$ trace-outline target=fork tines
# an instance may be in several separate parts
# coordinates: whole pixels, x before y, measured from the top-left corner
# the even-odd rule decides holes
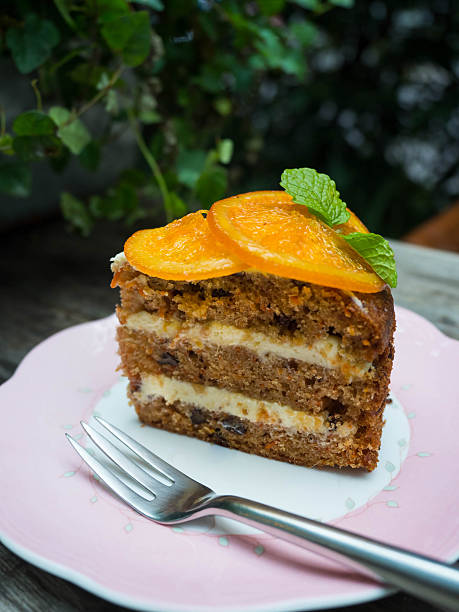
[[[103,482],[125,501],[142,513],[146,514],[145,502],[155,498],[160,498],[164,492],[177,482],[195,482],[140,444],[131,437],[101,417],[94,417],[96,421],[111,437],[120,442],[142,460],[154,472],[154,476],[148,472],[138,463],[125,455],[107,436],[100,433],[93,427],[85,422],[81,422],[82,427],[92,441],[111,461],[140,485],[145,495],[141,495],[134,490],[108,467],[90,453],[68,434],[66,436],[78,454]]]

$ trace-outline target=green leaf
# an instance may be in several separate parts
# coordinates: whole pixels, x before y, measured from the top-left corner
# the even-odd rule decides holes
[[[88,208],[92,216],[97,219],[103,217],[105,213],[104,207],[105,201],[103,197],[98,195],[90,197]]]
[[[58,43],[60,39],[59,31],[51,21],[42,19],[33,13],[29,13],[26,17],[23,27],[13,27],[8,29],[6,33],[6,45],[10,50],[19,72],[26,74],[43,64],[51,56],[51,51]]]
[[[13,139],[11,135],[9,134],[5,134],[2,136],[0,136],[0,153],[2,153],[8,155],[14,155],[13,143]]]
[[[52,107],[49,112],[49,115],[58,127],[57,134],[64,144],[69,148],[71,152],[77,155],[81,153],[86,146],[91,140],[91,136],[87,128],[78,118],[72,119],[72,115],[69,110],[62,107]]]
[[[92,215],[96,218],[105,218],[112,221],[119,220],[126,216],[131,215],[137,210],[139,205],[138,198],[135,188],[131,185],[124,182],[120,182],[115,187],[110,189],[107,195],[103,196],[92,196],[89,203],[89,209]]]
[[[105,72],[103,68],[99,66],[89,63],[82,62],[73,69],[69,73],[72,80],[80,84],[87,86],[89,85],[96,88],[102,76]]]
[[[67,125],[60,128],[57,132],[63,143],[69,148],[71,152],[77,155],[81,153],[86,146],[91,140],[90,134],[86,127],[79,119],[75,119]]]
[[[132,214],[138,207],[138,198],[136,190],[131,185],[124,183],[120,183],[116,188],[114,194],[109,199],[109,203],[110,209],[107,215],[108,220],[118,220],[129,214]]]
[[[214,15],[201,11],[198,17],[198,22],[203,31],[208,38],[214,43],[218,40],[219,34],[217,28],[215,28],[215,22]]]
[[[157,107],[157,102],[155,98],[148,91],[144,91],[140,96],[138,103],[138,118],[142,123],[149,124],[157,123],[161,120],[161,116],[156,109]]]
[[[330,0],[331,4],[339,7],[348,8],[352,8],[354,5],[354,0]]]
[[[100,76],[100,77],[96,85],[96,89],[100,91],[108,86],[110,82],[107,72],[104,71]]]
[[[217,153],[220,163],[225,164],[230,163],[233,153],[234,147],[234,142],[230,139],[223,139],[218,142],[217,149]]]
[[[195,150],[189,151],[185,150],[181,150],[178,155],[176,165],[177,176],[180,183],[190,188],[194,187],[203,169],[206,159],[206,152],[202,150]]]
[[[316,10],[321,8],[321,0],[291,0],[291,2],[309,10]]]
[[[192,83],[197,85],[205,91],[214,94],[219,93],[224,87],[222,76],[219,70],[215,66],[211,66],[204,64],[201,69],[200,74],[197,76],[192,78]]]
[[[61,196],[61,210],[64,217],[68,221],[85,236],[89,236],[93,227],[94,223],[85,204],[80,200],[69,193],[64,192]]]
[[[291,48],[284,43],[279,34],[272,30],[267,28],[261,28],[259,31],[259,40],[255,43],[255,47],[260,54],[251,57],[251,64],[254,69],[263,69],[264,67],[281,70],[288,74],[293,74],[300,78],[304,77],[306,69],[306,60],[303,52],[299,49]]]
[[[32,182],[31,172],[29,166],[23,162],[19,161],[8,161],[0,162],[0,192],[17,197],[26,197],[30,195]]]
[[[285,54],[285,50],[280,38],[277,33],[270,29],[266,28],[262,28],[257,32],[259,39],[255,42],[255,47],[264,59],[268,67],[275,68],[279,67]]]
[[[62,146],[60,151],[58,155],[49,157],[48,161],[51,167],[56,173],[61,174],[67,167],[71,159],[71,154],[68,148]]]
[[[206,169],[201,175],[196,183],[195,192],[196,196],[203,207],[208,208],[216,201],[220,199],[225,195],[227,188],[227,172],[223,167],[215,165]]]
[[[350,214],[346,209],[346,205],[340,198],[335,183],[328,175],[319,173],[315,170],[310,168],[300,168],[298,169],[288,169],[283,172],[280,185],[292,196],[294,202],[298,204],[306,205],[310,211],[318,216],[331,227],[335,225],[345,223],[350,218]]]
[[[291,24],[289,28],[289,34],[300,43],[305,46],[309,46],[314,42],[317,37],[318,33],[318,29],[316,25],[306,20],[296,21]]]
[[[147,175],[144,171],[137,168],[129,168],[121,172],[120,179],[124,184],[129,185],[137,189],[143,188],[149,183],[150,179],[150,175]]]
[[[99,144],[95,141],[91,140],[84,148],[79,155],[79,160],[82,166],[87,169],[94,172],[98,169],[100,161],[100,148]]]
[[[140,121],[145,124],[152,124],[159,123],[161,120],[161,115],[155,110],[152,110],[148,111],[143,111],[139,113],[138,117],[139,121]]]
[[[101,33],[108,45],[112,50],[121,54],[124,62],[129,66],[134,67],[140,65],[147,57],[149,53],[152,34],[149,21],[149,15],[147,11],[140,11],[138,12],[131,12],[111,20],[105,23],[102,28]]]
[[[188,212],[188,209],[184,201],[174,192],[169,192],[169,202],[171,209],[172,214],[174,218],[180,218]]]
[[[114,115],[118,114],[119,110],[118,97],[115,91],[111,89],[107,93],[105,97],[105,108],[107,112]]]
[[[97,0],[98,22],[102,24],[119,17],[130,13],[129,4],[124,0]]]
[[[280,13],[283,9],[285,5],[285,0],[258,0],[258,6],[259,4],[261,14],[267,16],[271,16]]]
[[[236,41],[235,39],[236,46],[241,47],[250,42],[253,37],[259,36],[259,25],[252,19],[246,19],[245,16],[238,12],[226,11],[226,17],[230,22],[236,31]]]
[[[68,122],[71,116],[70,111],[63,107],[55,106],[50,108],[49,112],[49,116],[58,127],[62,126]]]
[[[51,118],[39,111],[27,111],[17,116],[13,124],[13,129],[18,136],[28,136],[49,135],[54,134],[55,129],[55,125]]]
[[[341,235],[350,245],[355,250],[368,262],[376,273],[387,283],[393,288],[397,286],[397,275],[395,259],[393,251],[388,242],[382,236],[372,233],[352,233],[347,235]]]
[[[218,113],[223,116],[227,116],[231,113],[232,109],[232,104],[230,99],[228,98],[217,98],[214,102],[214,106]]]
[[[70,14],[69,6],[72,3],[67,0],[54,0],[54,3],[59,12],[69,27],[75,30],[77,29],[77,26]]]
[[[298,49],[288,49],[284,56],[279,63],[278,67],[287,74],[295,75],[299,80],[303,79],[306,73],[307,67],[306,60],[304,54],[304,52]]]
[[[22,161],[34,161],[45,158],[49,156],[58,156],[62,148],[61,142],[53,135],[40,135],[38,136],[19,136],[14,139],[13,144],[14,151]]]
[[[133,0],[131,1],[135,3],[144,5],[154,10],[162,11],[164,9],[164,5],[162,1],[160,0]]]
[[[94,223],[88,210],[84,203],[69,193],[64,192],[61,195],[60,207],[65,219],[69,221],[74,227],[80,231],[83,236],[88,236],[92,229]]]

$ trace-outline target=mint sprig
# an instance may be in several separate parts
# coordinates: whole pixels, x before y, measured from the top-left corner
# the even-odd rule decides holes
[[[349,213],[346,209],[346,204],[341,200],[339,191],[337,191],[335,182],[327,175],[319,173],[315,170],[310,168],[300,168],[296,169],[287,169],[282,173],[280,185],[291,195],[294,202],[302,205],[306,205],[311,212],[320,218],[331,227],[335,225],[344,223],[348,221],[350,217]]]
[[[315,170],[310,168],[299,168],[297,169],[287,169],[282,173],[280,185],[291,195],[294,202],[302,205],[306,205],[309,210],[331,227],[345,223],[350,219],[350,213],[346,210],[346,205],[341,199],[335,183],[328,175],[319,173]],[[394,253],[388,242],[379,234],[354,232],[347,235],[339,233],[343,239],[368,262],[381,279],[393,288],[397,286],[397,274]]]
[[[366,260],[377,274],[388,284],[394,288],[397,286],[397,274],[395,260],[393,251],[388,242],[380,235],[373,233],[352,233],[347,235],[341,235],[350,245],[355,250]]]

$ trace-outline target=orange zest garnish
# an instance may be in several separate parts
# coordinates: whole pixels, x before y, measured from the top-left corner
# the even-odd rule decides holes
[[[246,269],[246,265],[221,245],[210,231],[206,219],[201,212],[195,212],[187,215],[161,228],[141,230],[133,234],[126,242],[124,246],[124,253],[130,265],[137,270],[146,274],[168,280],[201,280],[229,275]]]
[[[335,288],[369,293],[381,291],[385,284],[364,259],[335,231],[307,210],[306,206],[293,204],[289,195],[279,191],[261,191],[234,196],[214,203],[208,214],[208,221],[211,231],[230,253],[254,268],[264,272]],[[336,228],[345,234],[357,231],[368,231],[355,215],[351,214],[350,221]]]

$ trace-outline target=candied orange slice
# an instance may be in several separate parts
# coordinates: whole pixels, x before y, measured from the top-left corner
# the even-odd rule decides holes
[[[293,204],[289,195],[279,191],[263,191],[244,194],[221,200],[213,204],[208,215],[209,227],[219,241],[235,256],[261,271],[281,276],[341,289],[370,293],[380,291],[385,284],[364,259],[335,231],[307,210],[305,206]],[[344,233],[367,230],[357,217],[351,213],[351,219],[339,228]]]
[[[207,220],[200,211],[186,216],[160,228],[141,230],[133,234],[126,242],[124,246],[124,253],[130,265],[137,270],[146,274],[168,280],[200,280],[229,275],[243,270],[247,267],[237,257],[232,255],[224,246],[219,243],[209,229]]]
[[[337,233],[346,235],[353,232],[368,233],[368,229],[358,217],[351,210],[347,208],[347,210],[350,214],[350,218],[345,224],[341,224],[337,225],[333,228]]]

